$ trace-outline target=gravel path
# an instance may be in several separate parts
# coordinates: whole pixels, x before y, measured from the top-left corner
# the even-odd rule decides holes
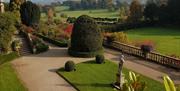
[[[29,91],[75,91],[75,89],[62,78],[54,72],[58,69],[58,68],[63,67],[66,61],[71,60],[75,61],[77,63],[83,62],[85,61],[92,60],[92,58],[84,59],[86,58],[79,58],[69,57],[67,53],[67,49],[65,48],[59,48],[51,45],[49,51],[38,55],[34,55],[26,56],[19,58],[12,62],[13,66],[16,70],[20,78]],[[164,75],[166,73],[170,75],[171,75],[178,85],[180,82],[180,73],[177,71],[172,70],[173,69],[166,70],[167,68],[160,66],[156,65],[152,66],[152,64],[148,62],[142,61],[139,59],[126,55],[126,60],[132,60],[130,61],[126,61],[125,66],[127,68],[137,72],[153,79],[160,81],[162,81],[162,75]],[[108,59],[115,60],[117,60],[119,52],[113,51],[109,49],[106,49],[105,57]],[[117,63],[119,61],[113,61]],[[154,70],[157,68],[158,66],[158,70]],[[170,73],[169,70],[171,70],[172,71]]]

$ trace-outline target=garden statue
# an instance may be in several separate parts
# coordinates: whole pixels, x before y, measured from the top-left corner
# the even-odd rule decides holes
[[[0,0],[0,13],[4,13],[4,7],[3,0]]]
[[[118,73],[116,74],[117,78],[115,83],[113,85],[115,88],[120,89],[121,89],[122,86],[124,82],[124,78],[122,72],[123,65],[125,61],[124,59],[124,55],[121,54],[120,56],[118,69]]]

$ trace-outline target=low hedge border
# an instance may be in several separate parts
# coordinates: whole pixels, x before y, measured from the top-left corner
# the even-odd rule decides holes
[[[43,40],[53,44],[60,47],[68,47],[68,43],[67,42],[63,42],[51,39],[46,36],[39,34],[35,33],[35,35],[43,39]]]
[[[49,46],[44,44],[42,44],[36,47],[36,54],[42,53],[48,51],[49,50]]]
[[[68,54],[71,56],[76,57],[89,58],[95,57],[97,55],[102,55],[104,53],[104,49],[98,50],[99,51],[89,52],[82,52],[74,51],[70,49],[68,49]]]

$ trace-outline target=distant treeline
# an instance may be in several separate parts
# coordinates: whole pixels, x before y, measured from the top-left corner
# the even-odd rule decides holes
[[[65,1],[64,0],[63,5],[70,6],[70,10],[86,9],[98,9],[96,8],[101,9],[108,9],[112,11],[120,8],[120,6],[128,6],[128,3],[127,2],[123,2],[123,3],[119,1],[121,0],[116,0],[114,3],[114,0],[80,0],[76,1],[70,0],[72,1]]]
[[[111,23],[116,23],[121,21],[120,18],[105,18],[95,17],[91,17],[98,23],[106,23],[110,24]],[[67,20],[67,22],[72,23],[74,23],[77,18],[75,17],[68,17]]]
[[[144,15],[146,20],[153,21],[158,21],[162,24],[179,24],[180,22],[180,0],[163,0],[165,1],[161,0],[162,1],[158,0],[148,0],[146,5],[144,9]]]

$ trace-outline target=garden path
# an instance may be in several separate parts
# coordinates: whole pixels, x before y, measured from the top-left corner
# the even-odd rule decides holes
[[[75,89],[62,78],[57,74],[56,75],[56,70],[59,68],[64,66],[65,62],[69,60],[73,60],[77,63],[85,61],[92,60],[92,58],[84,59],[86,58],[77,58],[68,56],[67,52],[67,48],[61,48],[51,45],[50,46],[50,50],[44,53],[36,55],[32,55],[24,56],[12,62],[13,67],[15,68],[20,78],[29,91],[75,91]],[[127,60],[125,63],[125,67],[132,70],[151,78],[160,81],[162,81],[162,75],[166,74],[165,73],[164,71],[166,71],[170,74],[172,74],[174,71],[169,72],[167,69],[159,66],[157,66],[158,68],[164,70],[162,72],[157,70],[149,65],[153,64],[154,65],[153,63],[148,63],[137,58],[126,55]],[[104,50],[106,51],[105,56],[107,59],[116,60],[118,59],[119,52],[114,51],[109,49]],[[175,78],[176,82],[180,83],[180,78],[178,78],[180,74],[180,73],[176,72],[175,72],[177,76]],[[117,63],[119,61],[113,61]]]

